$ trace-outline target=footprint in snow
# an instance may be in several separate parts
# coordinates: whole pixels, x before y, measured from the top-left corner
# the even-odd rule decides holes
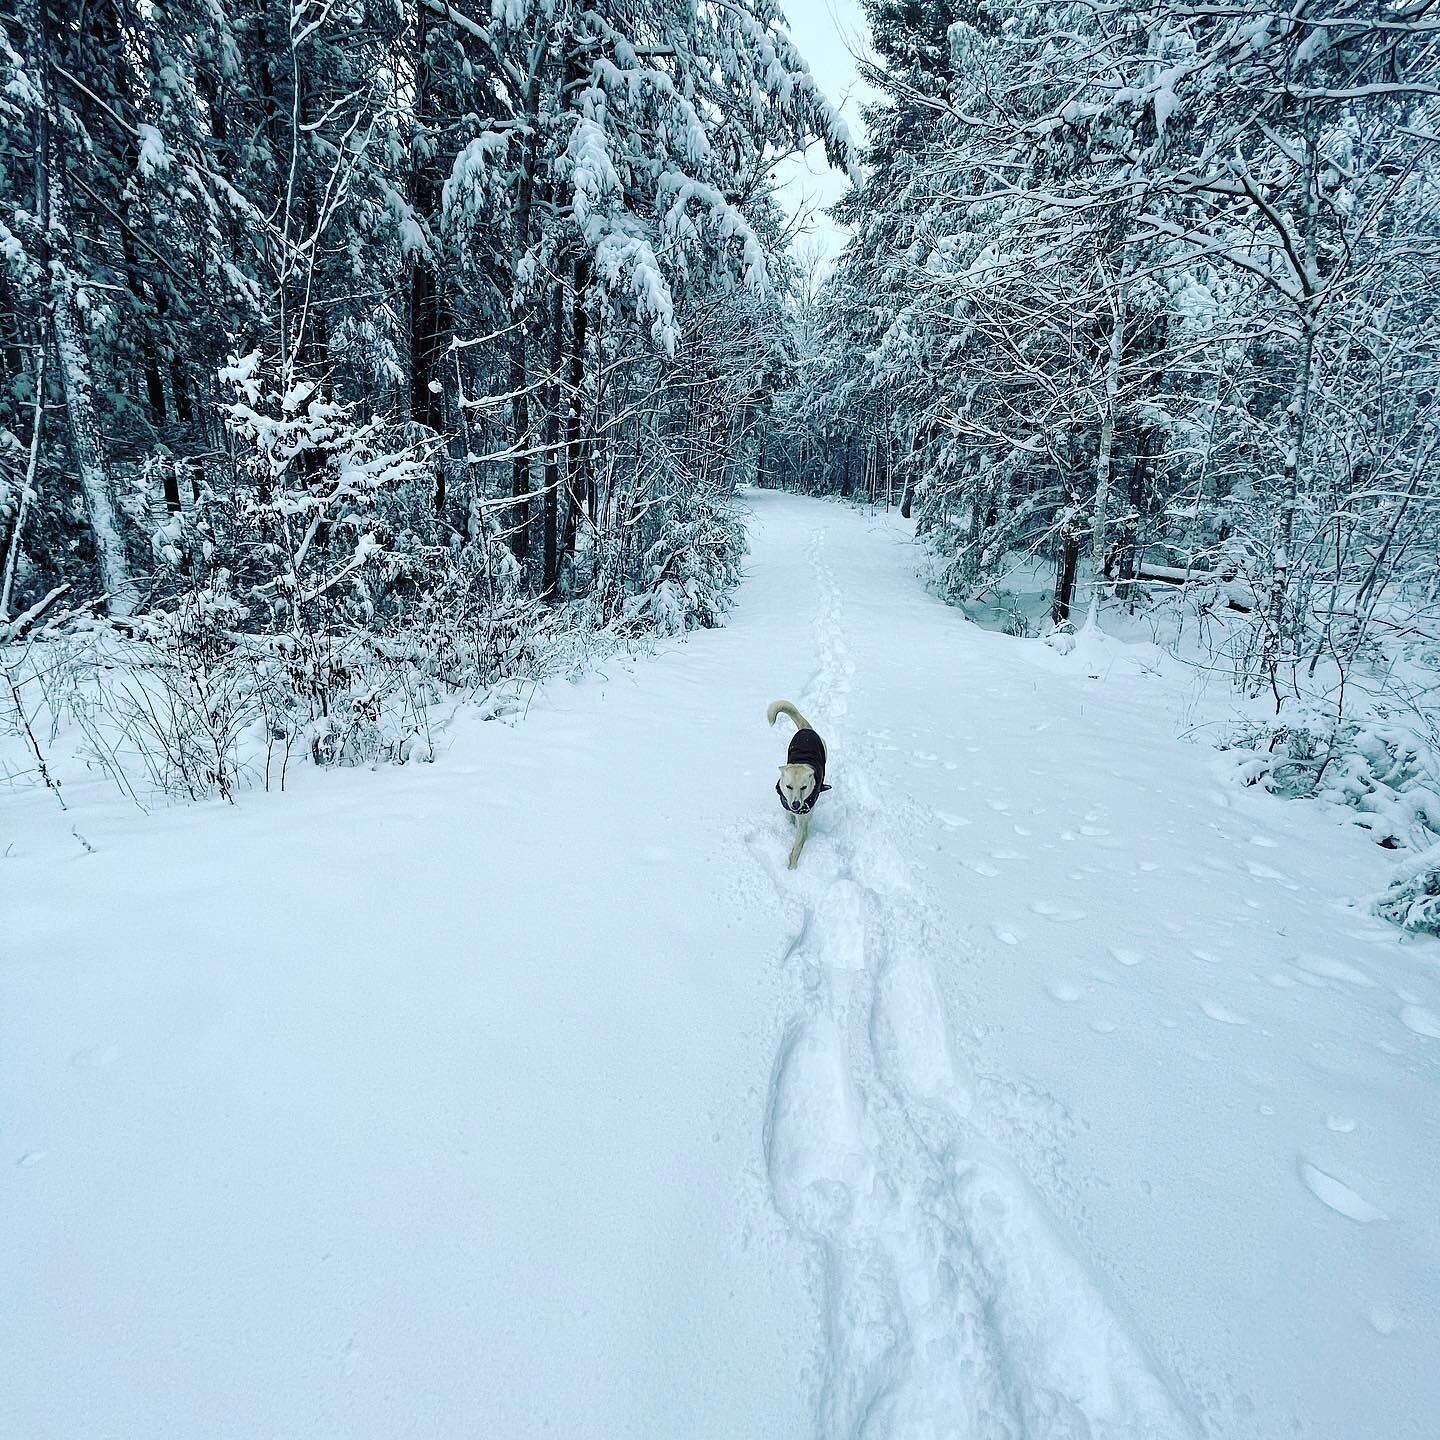
[[[972,824],[968,818],[941,810],[935,810],[934,813],[937,819],[948,829],[957,829]]]
[[[1430,1010],[1418,1005],[1411,1004],[1403,1006],[1398,1015],[1400,1022],[1413,1032],[1427,1038],[1440,1039],[1440,1017]]]
[[[1108,1034],[1114,1032],[1117,1028],[1116,1022],[1105,1019],[1095,1019],[1090,1022],[1090,1029],[1096,1033],[1103,1034]]]
[[[1141,954],[1135,950],[1123,947],[1109,947],[1109,952],[1116,961],[1123,965],[1132,967],[1141,964],[1143,959]]]
[[[1053,999],[1059,1002],[1068,1004],[1078,1001],[1081,997],[1081,990],[1073,984],[1060,981],[1052,981],[1047,986],[1047,991]]]
[[[1357,967],[1325,957],[1309,955],[1303,955],[1292,961],[1297,967],[1313,975],[1340,981],[1363,988],[1375,988],[1375,980]]]
[[[1250,1023],[1247,1018],[1213,1001],[1205,1000],[1200,1002],[1200,1008],[1207,1017],[1219,1023],[1236,1026],[1244,1026]]]
[[[1249,843],[1258,847],[1265,848],[1278,848],[1279,842],[1269,837],[1257,834],[1250,837]]]
[[[840,970],[858,971],[867,968],[866,931],[867,911],[864,890],[852,879],[839,879],[832,884],[811,918],[814,954],[819,963]]]
[[[1246,870],[1253,878],[1271,880],[1276,882],[1291,890],[1297,890],[1301,888],[1287,876],[1272,867],[1248,860],[1245,865]]]
[[[1009,927],[997,922],[992,924],[992,931],[996,939],[1007,945],[1013,946],[1019,944],[1025,932],[1018,927]]]
[[[80,1050],[71,1056],[71,1065],[78,1069],[87,1070],[97,1070],[105,1068],[116,1062],[123,1053],[118,1045],[111,1043],[105,1043]]]
[[[1033,901],[1030,908],[1033,912],[1057,923],[1066,923],[1076,921],[1085,918],[1085,912],[1056,905],[1052,901]]]
[[[1326,1114],[1325,1123],[1328,1130],[1335,1133],[1352,1133],[1356,1127],[1356,1121],[1352,1118],[1330,1114]]]
[[[976,873],[987,878],[992,878],[998,876],[1000,872],[995,866],[983,861],[967,861],[966,865]]]
[[[791,1223],[816,1235],[832,1235],[847,1226],[856,1199],[869,1193],[874,1179],[873,1165],[862,1137],[863,1103],[851,1080],[840,1031],[827,1016],[803,1022],[787,1037],[772,1084],[766,1133],[767,1164],[776,1205]]]
[[[1346,1217],[1359,1223],[1388,1220],[1388,1215],[1345,1184],[1302,1158],[1299,1165],[1301,1178],[1313,1195],[1329,1208]]]
[[[1020,852],[1010,849],[998,849],[990,852],[990,858],[1003,861],[1023,861],[1026,857]]]

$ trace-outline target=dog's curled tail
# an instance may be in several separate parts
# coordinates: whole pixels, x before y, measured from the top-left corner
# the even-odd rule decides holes
[[[810,723],[806,719],[791,702],[780,700],[770,703],[767,712],[767,718],[770,725],[774,725],[778,717],[782,714],[788,715],[796,725],[797,729],[811,729]]]

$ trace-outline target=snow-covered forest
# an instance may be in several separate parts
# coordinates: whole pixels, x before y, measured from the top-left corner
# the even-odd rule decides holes
[[[850,164],[844,124],[818,92],[771,3],[605,7],[401,5],[21,5],[3,52],[3,409],[4,618],[10,636],[108,617],[127,664],[155,673],[206,733],[195,764],[177,752],[169,779],[194,794],[233,788],[233,730],[263,710],[269,729],[323,760],[409,752],[417,689],[477,689],[520,665],[538,630],[576,622],[674,630],[715,621],[744,543],[724,498],[753,474],[786,327],[788,221],[769,193],[776,161],[818,137],[835,165]],[[184,753],[191,740],[173,733],[145,739]],[[386,706],[409,712],[378,728],[373,714]]]
[[[833,275],[795,298],[795,384],[781,407],[769,463],[803,489],[898,503],[940,554],[945,592],[962,599],[1005,584],[1021,554],[1053,567],[1046,625],[1094,624],[1101,605],[1154,611],[1168,589],[1201,633],[1206,662],[1242,691],[1270,695],[1273,715],[1233,736],[1255,752],[1249,779],[1374,810],[1377,842],[1402,847],[1439,832],[1436,670],[1440,655],[1440,493],[1436,462],[1440,314],[1433,274],[1440,248],[1439,45],[1429,7],[1400,4],[1202,5],[1164,4],[871,5],[876,91],[861,182],[838,207],[855,232]],[[1438,874],[1395,913],[1433,928],[1440,915]],[[1038,617],[1013,614],[1022,634]]]
[[[0,1375],[0,1440],[134,1436],[844,1437],[848,1440],[1431,1440],[1440,1403],[1440,13],[1432,0],[19,0],[0,17]],[[803,855],[775,793],[790,729],[764,725],[779,698],[811,717],[830,757]],[[807,165],[842,194],[820,227],[795,175]],[[839,39],[855,48],[848,73],[806,64]]]

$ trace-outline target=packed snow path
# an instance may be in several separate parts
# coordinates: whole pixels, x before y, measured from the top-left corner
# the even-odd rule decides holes
[[[1065,656],[977,629],[924,593],[903,527],[828,505],[756,494],[750,576],[729,626],[579,684],[551,683],[519,724],[466,722],[433,768],[304,777],[292,794],[141,815],[72,780],[72,812],[9,796],[0,877],[0,1437],[212,1436],[961,1437],[1429,1438],[1440,1401],[1440,946],[1408,943],[1342,902],[1380,883],[1384,859],[1325,813],[1221,784],[1211,751],[1175,741],[1192,701],[1113,645]],[[766,702],[793,698],[828,739],[831,781],[798,872],[784,870],[789,834],[771,789],[789,728],[765,729]]]

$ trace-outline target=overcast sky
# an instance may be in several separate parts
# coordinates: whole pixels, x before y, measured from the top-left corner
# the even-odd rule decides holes
[[[869,93],[858,77],[854,54],[866,50],[866,30],[859,0],[782,0],[791,35],[827,98],[841,109],[855,139],[863,138],[859,108]],[[847,178],[827,166],[822,145],[815,144],[805,158],[786,162],[778,171],[782,184],[781,198],[792,211],[816,210],[811,222],[813,235],[798,242],[800,250],[812,242],[826,259],[833,259],[844,245],[844,233],[818,210],[834,203],[849,187]]]

